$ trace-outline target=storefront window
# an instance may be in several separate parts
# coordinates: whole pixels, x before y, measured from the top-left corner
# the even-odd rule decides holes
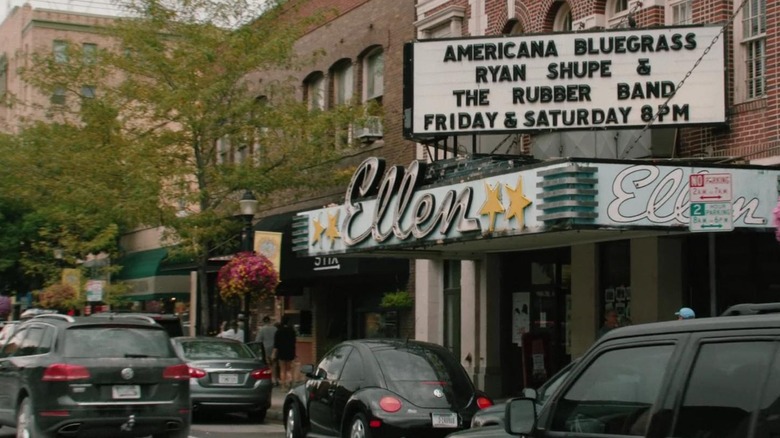
[[[607,311],[614,310],[618,315],[618,322],[620,326],[631,324],[631,292],[630,269],[630,240],[608,242],[600,244],[600,321],[603,321]]]
[[[458,260],[446,260],[444,263],[444,286],[443,291],[444,313],[444,346],[454,353],[456,357],[460,357],[460,329],[461,321],[460,314],[461,290],[460,286],[461,272],[461,262]]]

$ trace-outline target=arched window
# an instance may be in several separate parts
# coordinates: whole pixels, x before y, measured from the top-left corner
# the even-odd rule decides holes
[[[364,101],[375,100],[381,100],[384,89],[384,53],[381,48],[377,48],[368,53],[364,58],[363,63],[363,95]]]
[[[325,80],[324,76],[321,72],[317,72],[309,75],[309,76],[305,81],[305,98],[308,103],[309,109],[313,110],[318,109],[320,110],[325,109]]]
[[[562,3],[557,12],[555,18],[553,28],[554,31],[563,32],[572,31],[572,14],[570,5],[566,2]]]
[[[333,67],[331,73],[332,80],[333,102],[334,105],[347,105],[352,99],[354,91],[353,66],[351,60],[342,60]]]

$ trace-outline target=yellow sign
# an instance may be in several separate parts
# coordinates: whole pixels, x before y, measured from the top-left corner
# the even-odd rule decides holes
[[[281,259],[282,233],[277,232],[255,231],[254,240],[254,249],[258,254],[262,254],[270,260],[279,274],[281,273]]]
[[[71,286],[76,292],[78,297],[80,296],[81,288],[81,271],[78,269],[67,268],[62,270],[62,283]]]

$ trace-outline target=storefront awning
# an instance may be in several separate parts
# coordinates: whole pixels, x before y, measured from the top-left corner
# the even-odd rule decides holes
[[[188,272],[182,271],[163,272],[161,266],[168,253],[167,248],[158,248],[150,250],[130,253],[117,260],[117,264],[122,267],[120,271],[113,279],[126,283],[131,286],[131,290],[124,295],[125,299],[136,301],[142,301],[154,299],[168,299],[173,298],[185,300],[189,298],[190,281]]]

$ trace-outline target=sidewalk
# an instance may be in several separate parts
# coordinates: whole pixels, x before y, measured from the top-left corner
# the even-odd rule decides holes
[[[277,422],[281,423],[283,420],[283,402],[288,390],[280,387],[274,387],[272,391],[272,397],[271,406],[268,410],[266,416],[266,421]]]

